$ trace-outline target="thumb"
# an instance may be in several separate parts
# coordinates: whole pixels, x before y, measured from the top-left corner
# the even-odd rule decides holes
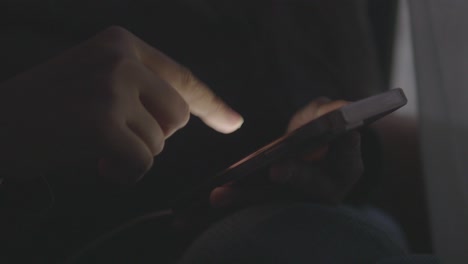
[[[332,101],[325,97],[321,97],[311,102],[307,105],[294,114],[294,115],[290,121],[288,126],[287,133],[294,130],[313,120],[318,118],[329,112],[333,111],[340,108],[349,103],[349,102],[341,100]]]
[[[290,132],[304,125],[309,122],[322,116],[325,114],[340,108],[349,102],[341,100],[333,101],[325,97],[320,97],[310,103],[294,114],[288,125],[287,132]],[[316,149],[309,153],[306,153],[302,158],[307,161],[315,161],[319,160],[325,156],[328,150],[328,146],[323,146],[323,147]]]

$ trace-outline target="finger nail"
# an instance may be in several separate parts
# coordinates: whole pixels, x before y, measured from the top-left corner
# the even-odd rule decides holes
[[[228,108],[226,118],[227,121],[232,125],[233,129],[237,130],[237,129],[241,127],[244,122],[244,120],[242,116],[237,112],[231,108]]]
[[[231,133],[239,129],[242,125],[244,121],[243,117],[238,113],[232,109],[228,108],[222,112],[222,115],[219,115],[219,119],[214,123],[216,125],[216,129],[220,132],[225,133]],[[208,120],[204,120],[208,122],[210,122]]]

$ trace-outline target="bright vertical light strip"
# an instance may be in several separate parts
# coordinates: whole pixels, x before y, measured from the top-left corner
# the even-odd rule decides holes
[[[393,58],[390,88],[394,88],[399,87],[403,89],[408,99],[408,104],[396,112],[397,115],[401,115],[407,117],[413,117],[417,118],[418,114],[418,106],[416,80],[415,75],[413,47],[410,23],[409,10],[407,0],[401,0],[398,6],[395,35]]]

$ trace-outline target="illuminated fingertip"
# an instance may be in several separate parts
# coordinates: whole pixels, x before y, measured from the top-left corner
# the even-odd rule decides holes
[[[237,130],[243,125],[244,121],[244,120],[239,114],[235,117],[220,116],[217,118],[213,118],[206,120],[207,119],[202,119],[207,125],[211,127],[215,130],[221,133],[228,134],[233,132]]]
[[[240,122],[236,124],[228,124],[221,126],[216,129],[217,131],[225,134],[229,134],[234,132],[241,128],[243,123],[244,122]]]
[[[237,129],[241,127],[244,121],[243,117],[238,113],[235,111],[231,109],[228,109],[223,117],[225,119],[226,123],[231,124],[233,128]]]
[[[236,131],[241,128],[244,122],[244,120],[240,115],[236,121],[231,121],[231,123],[227,129],[227,133],[231,133],[235,131]]]

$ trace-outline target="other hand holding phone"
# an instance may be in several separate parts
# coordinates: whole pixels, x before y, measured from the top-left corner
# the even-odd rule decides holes
[[[256,185],[252,186],[244,185],[240,186],[235,184],[229,183],[216,188],[211,192],[210,201],[214,207],[223,207],[271,200],[280,197],[285,190],[297,197],[327,203],[337,203],[343,198],[359,178],[363,171],[360,144],[360,134],[356,131],[350,131],[345,135],[330,143],[318,148],[314,148],[295,158],[285,160],[271,166],[268,176],[263,186]],[[331,101],[325,98],[319,98],[298,111],[291,119],[287,129],[288,133],[315,119],[327,113],[342,107],[348,103],[344,101]]]
[[[302,199],[306,198],[322,202],[335,203],[342,199],[362,170],[362,164],[359,147],[360,143],[359,134],[354,131],[383,117],[405,105],[407,100],[402,89],[397,88],[350,103],[339,101],[332,102],[322,99],[313,102],[294,115],[292,119],[286,134],[257,150],[190,191],[184,193],[174,202],[172,207],[177,210],[185,208],[203,207],[209,204],[215,207],[222,207],[240,202],[244,200],[264,200],[268,197],[282,197],[277,191],[289,189],[281,187],[289,186],[291,191],[283,197],[293,199],[298,196]],[[259,170],[272,166],[272,170],[269,176],[263,177]]]

